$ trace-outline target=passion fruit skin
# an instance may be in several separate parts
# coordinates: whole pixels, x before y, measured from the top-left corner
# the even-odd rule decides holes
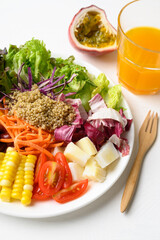
[[[117,50],[117,45],[116,40],[114,45],[108,46],[103,48],[87,47],[79,43],[77,39],[75,38],[74,29],[74,25],[75,25],[77,20],[79,19],[79,15],[81,14],[81,15],[86,12],[86,13],[93,10],[93,11],[97,11],[99,13],[104,15],[107,25],[113,33],[117,35],[117,31],[116,30],[110,23],[107,18],[107,16],[104,10],[94,5],[91,5],[85,8],[81,8],[76,14],[73,18],[69,26],[68,30],[68,34],[69,40],[72,46],[77,50],[81,52],[95,56],[105,55],[106,54],[114,51]]]

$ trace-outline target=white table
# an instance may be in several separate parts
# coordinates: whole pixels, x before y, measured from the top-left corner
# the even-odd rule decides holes
[[[149,109],[155,110],[160,114],[160,95],[150,96],[137,96],[123,89],[123,93],[129,104],[133,113],[136,131],[135,147],[130,161],[125,171],[118,181],[109,191],[96,201],[80,210],[64,216],[54,218],[37,220],[24,219],[11,217],[0,214],[0,239],[11,239],[23,240],[36,239],[60,239],[95,240],[99,239],[134,240],[151,240],[160,240],[160,159],[159,155],[160,141],[160,132],[154,145],[147,155],[144,162],[139,183],[134,200],[128,212],[124,214],[120,213],[120,203],[125,183],[137,152],[138,131],[145,116]],[[116,72],[116,52],[100,57],[92,57],[79,53],[72,48],[68,40],[67,30],[71,20],[75,13],[82,7],[94,4],[105,9],[109,20],[117,28],[117,18],[119,10],[129,1],[121,0],[99,0],[95,1],[85,0],[78,1],[72,0],[62,0],[56,1],[52,0],[26,1],[14,0],[16,1],[0,0],[0,29],[1,33],[0,42],[0,48],[8,47],[10,43],[18,45],[24,43],[34,37],[39,39],[43,39],[49,49],[54,53],[73,55],[94,65],[103,72],[116,83],[118,82]]]

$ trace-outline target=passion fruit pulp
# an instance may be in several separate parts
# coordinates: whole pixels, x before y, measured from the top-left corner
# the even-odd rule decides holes
[[[116,36],[116,31],[113,27],[109,22],[106,15],[105,10],[101,9],[94,5],[84,8],[80,9],[80,10],[73,18],[68,31],[69,39],[73,47],[74,47],[78,50],[95,55],[100,55],[113,51],[117,49]]]

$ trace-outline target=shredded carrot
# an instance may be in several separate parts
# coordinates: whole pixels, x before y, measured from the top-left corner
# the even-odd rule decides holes
[[[51,154],[50,150],[57,146],[62,146],[64,142],[56,143],[55,141],[53,132],[49,132],[41,129],[42,128],[37,128],[27,123],[23,120],[18,118],[17,117],[16,115],[10,116],[6,114],[0,116],[0,123],[6,130],[10,136],[12,138],[8,139],[0,139],[0,142],[4,142],[8,143],[13,142],[15,148],[20,154],[25,155],[31,154],[35,155],[39,155],[41,153],[45,153],[50,159],[54,159],[53,155]]]
[[[63,142],[59,142],[61,143],[53,143],[49,145],[50,148],[59,147],[63,145]]]
[[[13,141],[13,139],[0,139],[0,142],[8,143],[12,143]]]
[[[45,154],[50,158],[53,160],[54,160],[54,158],[52,154],[47,150],[41,147],[36,144],[32,143],[33,142],[27,141],[17,140],[17,143],[20,144],[22,145],[20,146],[28,146],[32,147],[32,148],[37,150]]]
[[[22,125],[18,126],[20,125],[17,125],[13,126],[8,126],[7,129],[26,129],[26,127],[24,125],[20,126]]]
[[[14,135],[13,137],[12,131],[8,130],[7,131],[7,126],[3,121],[2,119],[1,121],[1,119],[3,116],[0,117],[0,124],[4,127],[14,141]]]

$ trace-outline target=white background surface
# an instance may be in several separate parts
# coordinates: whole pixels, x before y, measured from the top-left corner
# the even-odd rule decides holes
[[[63,216],[55,218],[35,220],[16,218],[7,216],[0,214],[0,239],[24,239],[22,240],[35,239],[65,239],[88,240],[92,239],[123,240],[133,240],[131,239],[142,240],[159,240],[160,238],[160,156],[160,129],[155,143],[145,158],[137,191],[129,211],[124,214],[120,213],[120,204],[125,183],[137,152],[138,136],[138,131],[145,116],[149,109],[156,110],[160,116],[160,95],[150,96],[142,96],[134,95],[123,88],[123,93],[131,108],[134,117],[136,132],[135,147],[130,161],[124,173],[116,184],[108,192],[95,202],[73,213]],[[43,39],[49,49],[53,52],[71,55],[89,62],[97,67],[116,83],[118,83],[116,72],[116,62],[117,56],[116,52],[100,57],[92,57],[79,53],[72,48],[69,42],[67,33],[70,22],[75,13],[82,7],[95,4],[105,10],[111,23],[117,28],[117,18],[119,10],[129,1],[119,0],[101,0],[93,1],[85,0],[81,1],[71,0],[62,0],[56,1],[52,0],[26,1],[14,1],[0,0],[0,19],[1,27],[0,48],[8,47],[10,43],[18,45],[24,43],[33,37]]]

